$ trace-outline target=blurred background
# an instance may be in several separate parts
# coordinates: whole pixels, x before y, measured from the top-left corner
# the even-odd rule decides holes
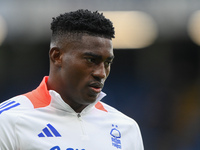
[[[25,93],[37,87],[44,76],[49,74],[49,60],[48,56],[50,37],[51,33],[50,28],[50,23],[52,19],[62,13],[82,8],[94,11],[98,10],[104,12],[105,15],[112,20],[116,29],[116,39],[113,40],[115,57],[110,76],[107,80],[104,90],[107,94],[103,101],[113,106],[127,115],[135,119],[141,128],[144,144],[146,150],[200,150],[200,97],[199,93],[200,87],[200,0],[168,0],[166,1],[158,0],[61,0],[57,1],[53,0],[36,0],[32,1],[22,0],[0,0],[0,102],[17,95]]]

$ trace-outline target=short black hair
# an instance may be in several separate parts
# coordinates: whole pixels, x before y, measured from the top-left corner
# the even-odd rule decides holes
[[[104,13],[100,13],[97,11],[92,12],[88,10],[79,9],[79,10],[66,13],[62,14],[55,18],[53,18],[53,20],[51,24],[52,36],[62,35],[68,33],[86,33],[89,35],[99,36],[111,39],[115,37],[114,35],[115,33],[113,25],[113,23],[102,14]]]

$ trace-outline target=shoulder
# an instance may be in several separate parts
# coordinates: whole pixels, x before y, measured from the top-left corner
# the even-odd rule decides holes
[[[25,96],[24,95],[21,95],[14,97],[5,101],[0,104],[0,118],[1,120],[3,116],[11,116],[13,115],[15,117],[21,113],[25,112],[27,110],[33,109],[33,106],[29,99]]]
[[[0,114],[7,111],[19,109],[29,108],[33,108],[33,104],[31,102],[27,97],[23,95],[18,95],[20,96],[16,96],[1,103],[0,104]]]
[[[5,101],[4,102],[0,104],[0,133],[1,137],[0,142],[0,150],[1,148],[6,149],[16,149],[16,143],[17,141],[15,140],[16,134],[16,130],[15,130],[17,122],[20,116],[24,113],[31,109],[33,109],[33,106],[29,100],[29,99],[22,95],[18,96],[17,96]]]
[[[18,96],[17,96],[7,100],[0,104],[0,128],[3,127],[8,127],[8,124],[13,125],[13,128],[19,117],[20,116],[30,110],[33,109],[33,106],[29,99],[26,96],[20,95]]]
[[[101,103],[106,110],[107,110],[109,116],[110,115],[112,117],[117,118],[115,119],[120,119],[121,121],[125,121],[127,123],[133,124],[137,125],[137,122],[132,118],[126,115],[115,108],[103,102],[101,102]]]
[[[104,106],[103,107],[107,110],[107,112],[113,115],[115,115],[128,119],[132,119],[126,115],[115,108],[103,102],[100,103]]]
[[[126,115],[115,108],[109,105],[102,102],[101,103],[106,110],[107,110],[108,114],[109,121],[113,122],[113,125],[115,125],[117,129],[117,130],[121,132],[121,131],[126,133],[126,137],[128,137],[128,139],[126,138],[127,139],[123,142],[127,142],[127,144],[129,144],[131,143],[133,148],[138,149],[144,150],[143,149],[143,144],[142,137],[139,125],[138,124],[134,119]],[[134,142],[135,141],[137,142]]]

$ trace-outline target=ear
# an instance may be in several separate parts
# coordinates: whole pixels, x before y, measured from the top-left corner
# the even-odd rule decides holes
[[[52,63],[58,66],[61,66],[62,60],[62,50],[61,52],[60,48],[56,47],[52,47],[49,52],[50,61],[54,62]]]

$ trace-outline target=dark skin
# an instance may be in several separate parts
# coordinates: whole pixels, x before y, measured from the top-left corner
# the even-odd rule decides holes
[[[114,57],[112,43],[111,39],[100,37],[87,35],[83,35],[81,39],[68,41],[66,39],[62,39],[65,40],[56,44],[52,44],[49,55],[50,55],[50,72],[48,81],[47,86],[49,90],[54,90],[60,94],[63,100],[73,108],[75,112],[79,113],[87,106],[95,101],[101,91],[108,76],[110,72],[110,66],[112,62]]]

